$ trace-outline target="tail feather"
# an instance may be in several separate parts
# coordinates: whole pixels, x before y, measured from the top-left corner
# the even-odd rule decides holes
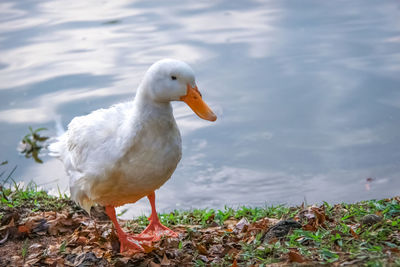
[[[48,154],[53,157],[61,158],[60,157],[61,155],[62,143],[58,140],[50,144],[47,148],[49,152]]]
[[[71,199],[72,199],[80,206],[90,214],[91,207],[94,205],[94,202],[88,197],[87,192],[82,184],[82,180],[78,181],[72,185],[70,185]]]
[[[57,134],[57,137],[50,139],[50,143],[47,148],[50,156],[60,158],[63,152],[65,145],[64,147],[65,132],[66,132],[62,125],[61,118],[61,116],[56,116],[55,121],[55,126]]]

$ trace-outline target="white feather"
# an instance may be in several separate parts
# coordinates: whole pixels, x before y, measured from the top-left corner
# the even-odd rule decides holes
[[[119,206],[128,203],[133,203],[157,189],[167,181],[171,176],[181,158],[181,137],[174,118],[170,101],[177,100],[186,93],[186,83],[195,84],[193,70],[186,64],[180,61],[172,60],[163,60],[154,64],[147,72],[139,88],[134,101],[118,104],[107,109],[99,109],[85,116],[75,117],[68,126],[68,130],[49,146],[50,154],[57,157],[64,163],[66,171],[70,178],[71,197],[84,208],[88,211],[94,203],[105,205]],[[171,74],[179,76],[179,81],[171,82]]]

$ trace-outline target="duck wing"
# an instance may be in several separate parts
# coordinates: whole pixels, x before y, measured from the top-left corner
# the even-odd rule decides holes
[[[62,136],[58,137],[57,141],[49,146],[50,155],[60,158],[63,162],[67,172],[72,180],[76,180],[83,176],[94,176],[103,172],[119,159],[124,153],[125,149],[129,148],[129,142],[134,142],[134,137],[133,124],[129,122],[132,118],[128,115],[132,107],[132,103],[123,103],[111,107],[107,109],[100,109],[84,116],[75,117],[68,126],[68,130]]]

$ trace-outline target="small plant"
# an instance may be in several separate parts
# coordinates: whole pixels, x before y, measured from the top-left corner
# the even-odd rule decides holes
[[[38,163],[43,163],[43,161],[39,158],[39,154],[40,150],[44,147],[43,144],[49,137],[43,136],[42,137],[39,133],[40,131],[47,130],[46,128],[39,128],[35,130],[30,126],[29,125],[29,130],[30,132],[26,135],[24,137],[21,141],[18,146],[18,151],[22,154],[24,154],[26,158],[31,158],[31,157]]]
[[[33,211],[56,211],[61,210],[66,207],[69,203],[69,199],[64,196],[63,198],[58,198],[50,195],[45,191],[41,189],[33,182],[31,182],[26,185],[22,183],[18,183],[13,179],[11,178],[11,174],[15,171],[15,167],[12,172],[8,176],[4,182],[0,183],[0,218],[2,214],[1,208],[5,206],[17,209],[22,207],[30,209]],[[6,185],[5,182],[10,179],[14,183]]]
[[[29,243],[28,239],[25,239],[25,240],[22,247],[21,251],[21,255],[24,260],[25,260],[26,256],[27,258],[28,253]]]
[[[64,253],[65,252],[67,243],[65,239],[61,244],[59,250],[60,253]]]

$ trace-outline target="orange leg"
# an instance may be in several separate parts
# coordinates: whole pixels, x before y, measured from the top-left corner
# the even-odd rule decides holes
[[[150,202],[152,210],[152,212],[149,218],[147,219],[151,222],[150,223],[143,232],[137,235],[134,235],[134,238],[138,240],[158,241],[163,236],[178,237],[178,234],[174,232],[165,226],[161,224],[157,215],[156,209],[155,206],[155,194],[153,191],[151,194],[147,196]]]
[[[144,248],[140,245],[139,241],[134,238],[131,236],[126,234],[121,228],[117,220],[115,210],[113,206],[105,206],[106,214],[109,216],[113,223],[116,229],[120,243],[120,251],[121,253],[125,251],[126,250],[134,250],[143,252]]]

